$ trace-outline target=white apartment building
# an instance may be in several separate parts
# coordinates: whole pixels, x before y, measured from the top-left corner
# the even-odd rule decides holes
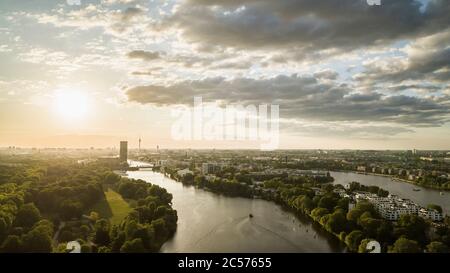
[[[426,209],[421,207],[412,201],[411,200],[399,198],[399,197],[394,195],[390,195],[387,197],[379,197],[375,194],[362,192],[357,192],[355,195],[356,200],[366,200],[373,204],[378,213],[385,219],[392,221],[397,221],[403,215],[409,214],[414,215],[418,215],[421,217],[435,221],[440,221],[443,219],[443,215],[436,210]]]
[[[424,208],[420,209],[418,213],[419,215],[420,216],[424,218],[429,219],[433,221],[442,221],[443,219],[443,215],[437,211],[432,209],[427,209]]]

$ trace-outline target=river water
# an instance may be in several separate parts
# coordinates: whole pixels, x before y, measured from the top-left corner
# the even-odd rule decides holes
[[[128,177],[147,181],[165,188],[173,195],[173,206],[177,211],[179,220],[177,230],[173,238],[164,244],[161,250],[163,252],[341,252],[345,250],[337,239],[331,236],[305,217],[298,217],[272,202],[258,199],[251,199],[236,197],[228,197],[193,187],[186,186],[150,169],[142,169],[138,171],[128,172]],[[423,206],[433,203],[441,206],[446,214],[450,214],[450,192],[440,195],[440,191],[421,187],[403,182],[393,181],[388,177],[358,174],[349,172],[330,172],[335,179],[334,183],[345,185],[353,181],[366,185],[375,185],[401,197],[410,199]],[[133,165],[146,163],[129,162]],[[413,191],[414,188],[420,188],[420,191]],[[250,219],[249,214],[255,216]]]
[[[286,211],[274,203],[263,200],[223,196],[203,190],[185,186],[156,172],[142,169],[138,171],[128,172],[128,177],[147,181],[165,188],[173,195],[173,208],[177,210],[179,220],[177,230],[173,238],[164,244],[161,250],[163,252],[294,252],[342,252],[343,248],[337,240],[319,228],[308,219],[300,219],[290,212]],[[250,219],[249,214],[255,216]]]
[[[429,204],[436,204],[442,207],[444,213],[448,215],[450,214],[450,192],[445,192],[442,196],[439,190],[430,189],[411,184],[405,182],[393,181],[389,177],[381,176],[367,175],[348,172],[330,172],[331,176],[335,179],[334,183],[345,185],[353,181],[355,181],[368,186],[373,185],[378,186],[388,191],[392,194],[398,195],[400,197],[409,199],[420,205],[425,207]],[[420,189],[420,191],[415,191],[412,189]]]

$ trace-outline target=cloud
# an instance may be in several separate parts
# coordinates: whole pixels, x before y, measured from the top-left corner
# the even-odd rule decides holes
[[[389,90],[396,91],[394,92],[399,92],[407,90],[415,90],[427,93],[430,92],[434,92],[442,89],[441,87],[433,85],[419,84],[406,84],[402,85],[397,85],[389,87]]]
[[[128,22],[132,20],[134,18],[144,13],[145,12],[141,9],[136,7],[129,7],[127,8],[119,14],[120,21],[124,22]]]
[[[280,128],[284,131],[292,135],[306,136],[309,137],[328,137],[332,136],[336,138],[349,138],[349,137],[361,139],[372,139],[389,138],[401,134],[414,132],[414,130],[407,128],[396,126],[387,125],[359,124],[351,124],[327,122],[321,123],[322,124],[312,123],[297,122],[294,120],[289,122],[284,122],[280,124]]]
[[[5,30],[20,33],[23,40],[0,45],[0,53],[10,55],[25,66],[44,65],[42,75],[51,82],[75,78],[74,70],[82,81],[91,79],[84,74],[92,74],[92,84],[98,81],[107,81],[109,86],[128,86],[122,90],[130,102],[163,106],[180,104],[192,106],[194,96],[202,96],[204,101],[226,104],[279,104],[282,117],[294,121],[286,124],[301,130],[306,134],[367,137],[380,135],[391,136],[412,132],[413,128],[443,126],[449,121],[450,103],[450,6],[446,0],[398,0],[384,1],[381,7],[367,5],[366,0],[179,0],[169,2],[136,0],[104,0],[97,4],[87,4],[76,7],[54,5],[48,10],[38,9],[8,13],[6,19],[12,25]],[[45,30],[49,39],[29,47],[25,44],[37,40],[20,29],[31,25],[38,31]],[[105,77],[93,77],[92,70],[104,70]],[[61,44],[72,45],[64,48],[57,46]],[[5,51],[12,49],[14,54]]]
[[[125,4],[132,4],[137,2],[141,2],[138,0],[101,0],[102,3],[108,5]]]
[[[362,73],[355,75],[355,79],[370,86],[385,83],[399,83],[410,80],[421,82],[428,81],[431,83],[441,83],[450,81],[450,27],[438,33],[420,38],[404,48],[405,56],[399,56],[373,60],[365,65],[365,69]]]
[[[131,29],[136,28],[143,29],[142,25],[150,24],[151,18],[145,16],[145,9],[140,7],[128,7],[120,9],[114,9],[110,8],[108,3],[105,2],[106,6],[90,4],[81,6],[81,8],[73,9],[68,6],[63,6],[63,8],[57,8],[53,9],[48,12],[19,12],[21,17],[26,17],[34,19],[41,24],[51,24],[56,27],[61,28],[69,27],[83,30],[87,30],[99,27],[104,29],[105,33],[117,36],[125,34]]]
[[[251,68],[253,64],[251,61],[245,60],[240,60],[236,61],[227,61],[214,65],[213,65],[208,68],[215,69],[230,69],[243,70]]]
[[[159,52],[155,52],[140,50],[135,50],[128,53],[127,56],[132,59],[141,59],[145,61],[149,61],[153,60],[158,59],[160,58],[160,54]]]
[[[173,15],[167,20],[168,24],[180,30],[184,38],[190,42],[204,44],[210,44],[243,49],[282,49],[297,52],[298,56],[308,57],[309,53],[322,51],[328,55],[332,50],[336,54],[359,48],[380,45],[403,39],[413,38],[425,34],[435,33],[450,23],[450,7],[446,0],[432,0],[424,9],[419,1],[408,0],[384,1],[382,6],[369,6],[365,0],[325,0],[321,1],[313,0],[231,0],[188,0],[179,5]]]
[[[448,97],[438,98],[424,98],[402,95],[386,95],[374,92],[370,93],[356,93],[351,86],[332,81],[323,81],[312,76],[291,75],[291,76],[280,75],[275,77],[262,79],[240,78],[235,78],[228,80],[224,78],[207,78],[202,80],[184,81],[168,85],[157,85],[135,86],[126,90],[127,99],[132,102],[162,106],[182,104],[187,105],[192,105],[194,96],[202,96],[204,102],[214,102],[218,101],[222,104],[276,104],[280,105],[280,115],[284,118],[293,118],[314,121],[369,121],[401,124],[419,127],[427,127],[440,126],[449,121],[450,107],[450,101]]]
[[[314,77],[322,79],[336,80],[338,76],[338,73],[335,71],[328,69],[326,70],[324,70],[314,73]]]

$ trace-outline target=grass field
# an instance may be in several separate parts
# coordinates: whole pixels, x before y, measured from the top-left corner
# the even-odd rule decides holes
[[[109,218],[112,224],[119,224],[127,215],[132,209],[128,203],[122,198],[120,194],[110,189],[105,192],[106,200],[99,201],[93,209],[93,210],[99,213],[100,217]]]

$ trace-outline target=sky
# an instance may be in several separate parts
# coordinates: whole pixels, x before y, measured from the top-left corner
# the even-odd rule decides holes
[[[144,148],[250,148],[258,148],[260,143],[252,140],[182,140],[173,138],[174,109],[194,107],[194,97],[202,97],[203,101],[221,107],[232,105],[279,105],[279,149],[450,149],[450,4],[445,0],[382,0],[380,6],[369,6],[366,0],[110,0],[20,0],[1,0],[0,8],[0,146],[43,147],[117,147],[120,140],[128,140],[132,148],[137,146],[140,137]]]

